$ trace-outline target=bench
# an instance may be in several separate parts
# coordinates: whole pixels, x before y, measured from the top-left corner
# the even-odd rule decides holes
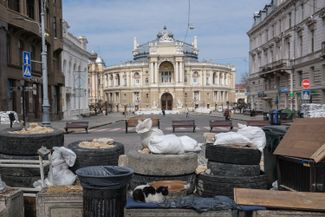
[[[69,122],[66,122],[65,130],[67,134],[68,133],[68,129],[79,129],[77,128],[85,129],[86,133],[88,133],[88,128],[89,122],[87,121],[73,121]]]
[[[142,121],[146,119],[146,118],[142,116],[137,116],[139,117],[134,117],[130,118],[127,120],[125,120],[125,133],[128,133],[128,128],[131,127],[136,127],[138,123],[138,120],[141,120]],[[151,117],[152,121],[152,127],[156,127],[160,129],[160,119],[155,117]]]
[[[262,127],[270,125],[270,122],[269,121],[261,120],[247,120],[246,123],[247,126],[251,126]]]
[[[193,128],[193,132],[195,132],[196,125],[195,124],[195,120],[173,120],[172,123],[173,132],[175,132],[175,128],[183,128],[181,127]]]
[[[229,127],[231,131],[233,129],[232,122],[233,121],[217,120],[210,120],[209,123],[210,128],[210,132],[212,132],[213,128],[216,127]]]

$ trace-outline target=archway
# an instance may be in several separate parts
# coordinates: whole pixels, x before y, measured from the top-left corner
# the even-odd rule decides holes
[[[169,93],[164,93],[161,97],[161,109],[164,110],[172,110],[173,104],[173,98],[171,94]]]

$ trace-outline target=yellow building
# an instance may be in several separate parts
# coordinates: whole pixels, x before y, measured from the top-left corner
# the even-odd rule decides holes
[[[101,77],[104,81],[101,81],[103,88],[103,100],[107,102],[108,109],[112,111],[178,110],[189,110],[200,109],[213,110],[217,107],[226,105],[235,101],[235,69],[231,66],[198,61],[198,53],[197,38],[195,37],[192,44],[174,39],[173,34],[165,27],[157,35],[155,40],[139,45],[136,39],[134,39],[133,60],[123,64],[105,67]]]

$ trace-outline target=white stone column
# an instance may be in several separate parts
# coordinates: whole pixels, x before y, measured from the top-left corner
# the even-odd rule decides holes
[[[180,63],[179,61],[179,66],[180,80],[181,84],[184,80],[184,63],[182,60]]]
[[[220,85],[220,72],[217,72],[216,75],[217,75],[216,78],[216,83],[219,87]]]
[[[159,73],[158,62],[155,62],[155,83],[158,84],[159,82]]]
[[[180,62],[176,61],[175,66],[175,72],[176,76],[177,80],[176,78],[176,83],[177,83],[181,82],[179,80],[179,72],[180,74],[179,69],[179,63]]]
[[[153,84],[155,82],[154,77],[154,69],[153,62],[150,62],[150,64],[149,71],[150,69],[149,73],[151,78],[151,84]]]

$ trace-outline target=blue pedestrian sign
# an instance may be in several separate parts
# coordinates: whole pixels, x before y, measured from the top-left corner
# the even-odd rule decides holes
[[[27,51],[23,51],[22,58],[23,56],[23,69],[22,67],[23,73],[23,77],[26,78],[31,78],[31,53]]]
[[[302,90],[301,97],[302,100],[310,100],[311,90]]]

